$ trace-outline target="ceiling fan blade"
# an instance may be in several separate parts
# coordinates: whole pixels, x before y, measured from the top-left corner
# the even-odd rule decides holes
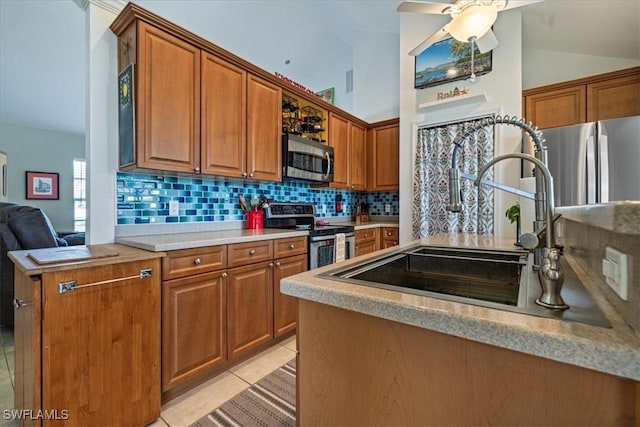
[[[508,0],[503,8],[500,8],[499,11],[502,11],[520,7],[523,7],[531,4],[538,3],[543,1],[545,0]]]
[[[448,25],[446,25],[430,36],[408,53],[412,56],[416,56],[421,53],[431,45],[445,38],[448,34]]]
[[[416,13],[437,14],[442,14],[444,10],[445,10],[451,6],[451,3],[447,2],[418,1],[408,0],[410,1],[405,1],[400,4],[397,9],[398,12],[412,12]]]
[[[493,49],[498,45],[498,41],[495,35],[491,29],[484,35],[476,40],[476,44],[480,52],[483,53],[487,52]]]

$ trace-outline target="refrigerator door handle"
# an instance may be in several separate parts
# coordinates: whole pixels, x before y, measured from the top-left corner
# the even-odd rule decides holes
[[[600,121],[598,124],[598,183],[599,181],[598,189],[599,195],[598,202],[602,203],[609,202],[609,179],[608,140],[608,136],[606,133],[606,129]]]
[[[587,204],[592,204],[597,203],[596,164],[596,154],[595,139],[593,135],[587,136],[586,145],[586,171],[587,177]]]

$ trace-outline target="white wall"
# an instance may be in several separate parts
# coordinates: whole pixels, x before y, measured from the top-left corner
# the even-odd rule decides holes
[[[399,117],[399,93],[398,89],[399,67],[399,35],[391,33],[367,32],[362,31],[356,33],[354,41],[353,61],[354,67],[354,87],[353,114],[370,123],[387,119]]]
[[[521,16],[518,9],[500,13],[494,29],[500,44],[493,50],[493,71],[477,78],[476,82],[460,81],[421,90],[414,89],[414,58],[406,54],[447,21],[433,22],[432,17],[416,14],[401,15],[400,59],[400,238],[403,243],[411,239],[412,213],[412,179],[417,127],[424,124],[432,124],[473,117],[487,113],[492,113],[521,116]],[[426,102],[435,101],[437,92],[448,91],[456,86],[460,88],[469,88],[471,94],[484,92],[489,100],[484,103],[444,109],[435,112],[425,113],[418,111],[418,105]],[[495,234],[499,236],[515,236],[515,229],[504,216],[506,208],[517,201],[516,196],[495,190],[494,194],[495,204]],[[497,126],[496,131],[495,154],[499,155],[510,152],[520,151],[520,128],[501,126]],[[509,160],[496,165],[494,176],[496,181],[515,186],[519,184],[520,170],[518,160]]]
[[[636,66],[640,66],[640,61],[621,58],[603,57],[561,52],[533,49],[524,49],[522,54],[523,64],[522,87],[526,89],[581,78]]]
[[[249,0],[232,2],[194,1],[141,0],[137,3],[160,16],[202,37],[271,73],[278,72],[314,91],[335,87],[335,105],[351,113],[353,105],[352,93],[346,93],[346,72],[353,68],[353,53],[350,46],[334,35],[324,30],[311,11],[305,7],[305,3],[287,0]],[[285,54],[279,53],[284,48]]]
[[[27,205],[41,208],[49,217],[57,231],[73,231],[74,223],[73,194],[73,158],[84,159],[85,153],[84,136],[47,130],[41,130],[8,124],[0,122],[0,151],[7,153],[8,161],[8,202]],[[59,173],[59,200],[26,200],[26,171],[52,172]]]

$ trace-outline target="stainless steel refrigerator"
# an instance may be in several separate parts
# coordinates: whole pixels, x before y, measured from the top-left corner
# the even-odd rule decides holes
[[[627,200],[640,200],[640,116],[608,120],[542,130],[545,145],[548,149],[548,166],[554,181],[555,206],[571,206]],[[523,176],[531,176],[532,164],[523,164]],[[523,149],[526,153],[531,151],[530,142],[525,142]]]

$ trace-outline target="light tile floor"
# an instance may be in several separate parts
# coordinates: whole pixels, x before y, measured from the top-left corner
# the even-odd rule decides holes
[[[268,374],[295,357],[296,351],[296,341],[294,336],[266,350],[182,395],[163,405],[161,409],[161,417],[150,427],[177,427],[188,426],[213,410],[232,397],[248,388]],[[13,369],[13,356],[14,352],[13,335],[13,329],[5,326],[0,326],[0,342],[2,349],[0,353],[0,426],[5,427],[17,426],[17,421],[4,419],[4,411],[13,408],[14,376]]]

